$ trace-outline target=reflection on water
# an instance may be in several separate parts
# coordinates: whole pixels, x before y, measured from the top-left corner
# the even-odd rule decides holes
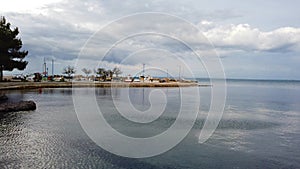
[[[193,129],[187,137],[175,148],[159,156],[145,159],[130,159],[116,156],[105,151],[93,143],[82,130],[75,113],[72,101],[72,89],[39,89],[24,91],[7,91],[6,95],[9,96],[9,101],[30,100],[37,102],[37,111],[9,113],[0,118],[0,168],[136,168],[270,168],[300,168],[300,107],[298,103],[300,99],[300,87],[290,87],[285,86],[279,90],[278,84],[273,88],[271,84],[267,89],[264,85],[250,85],[233,85],[228,88],[228,98],[223,118],[213,136],[205,144],[198,144],[198,137],[206,117],[210,99],[210,88],[200,88],[201,100],[201,110]],[[160,118],[148,124],[139,124],[130,122],[119,114],[113,107],[112,98],[116,99],[129,98],[136,109],[143,111],[150,107],[149,95],[154,88],[130,88],[129,97],[124,88],[113,89],[107,88],[100,88],[95,90],[96,98],[103,111],[105,118],[116,130],[130,136],[143,137],[153,136],[162,132],[172,125],[178,114],[180,100],[178,88],[159,88],[168,100],[165,111]],[[88,93],[92,89],[78,88],[83,95]]]

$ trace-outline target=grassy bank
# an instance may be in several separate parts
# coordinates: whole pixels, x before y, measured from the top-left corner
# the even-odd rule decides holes
[[[163,83],[141,83],[143,82],[137,83],[116,82],[1,82],[0,85],[0,90],[21,90],[26,89],[47,88],[61,88],[82,87],[97,87],[101,88],[106,87],[185,87],[198,86],[198,84],[196,83],[181,82]]]

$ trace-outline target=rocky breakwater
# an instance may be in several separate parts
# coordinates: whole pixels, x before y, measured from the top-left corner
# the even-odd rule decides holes
[[[15,103],[7,102],[8,98],[4,95],[1,95],[0,98],[0,113],[14,112],[21,111],[27,111],[34,110],[36,109],[36,105],[34,101],[22,101]]]
[[[0,93],[0,103],[8,100],[8,97],[5,95],[1,95]]]

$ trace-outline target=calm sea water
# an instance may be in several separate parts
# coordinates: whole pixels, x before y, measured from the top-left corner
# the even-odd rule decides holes
[[[11,113],[0,116],[0,168],[120,168],[124,169],[135,168],[225,168],[300,168],[300,82],[294,81],[261,81],[229,80],[227,99],[223,117],[217,129],[210,139],[203,144],[198,144],[198,136],[203,125],[210,102],[210,87],[199,87],[201,98],[201,110],[193,129],[181,143],[169,151],[156,157],[137,159],[126,158],[114,155],[104,150],[98,146],[86,135],[77,119],[72,100],[72,89],[51,89],[20,91],[7,91],[10,101],[27,100],[34,100],[38,107],[36,111]],[[121,99],[125,89],[120,88],[114,90],[99,88],[96,92],[98,104],[105,110],[105,118],[118,131],[130,136],[141,137],[148,137],[161,133],[170,127],[178,115],[179,89],[175,88],[158,88],[167,94],[168,101],[165,113],[154,122],[142,125],[128,122],[121,117],[116,110],[111,108],[111,95],[118,95]],[[139,110],[145,110],[149,108],[150,104],[147,98],[153,88],[130,88],[131,103]],[[75,90],[87,91],[91,89],[81,88]]]

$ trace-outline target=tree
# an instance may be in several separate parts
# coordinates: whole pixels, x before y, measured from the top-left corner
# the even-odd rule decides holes
[[[71,75],[75,73],[76,72],[74,67],[70,66],[68,66],[64,68],[63,73],[63,74],[67,74],[69,81],[71,79]]]
[[[113,77],[114,72],[111,70],[107,70],[106,72],[107,76],[109,76],[111,80]]]
[[[99,75],[102,80],[106,81],[107,73],[107,71],[103,68],[99,68],[94,72]]]
[[[91,72],[91,70],[89,69],[83,68],[82,71],[83,72],[87,75],[85,76],[88,77]]]
[[[34,82],[40,82],[42,79],[42,75],[39,73],[34,73]]]
[[[21,39],[16,36],[20,33],[17,27],[13,29],[10,28],[11,24],[7,22],[6,21],[5,17],[1,17],[0,20],[0,81],[4,80],[3,79],[3,71],[11,71],[16,68],[19,70],[24,70],[29,62],[22,60],[28,55],[28,51],[20,51],[22,47],[22,43]]]
[[[117,78],[118,76],[118,75],[122,74],[122,72],[118,67],[114,67],[112,71],[116,76]]]

